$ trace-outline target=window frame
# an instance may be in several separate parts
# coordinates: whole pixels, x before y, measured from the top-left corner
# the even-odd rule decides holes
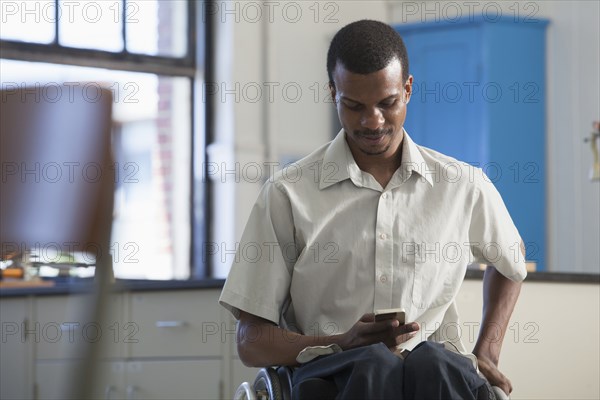
[[[126,47],[126,0],[122,0],[121,34],[124,42],[124,49],[119,52],[63,46],[59,43],[58,0],[54,0],[56,13],[54,21],[54,40],[48,44],[0,39],[0,58],[4,59],[29,62],[37,62],[84,67],[104,68],[109,70],[148,73],[170,77],[184,77],[190,79],[190,138],[190,158],[191,166],[189,174],[190,189],[189,210],[189,230],[190,238],[189,279],[211,279],[211,269],[206,257],[204,243],[210,232],[210,199],[211,185],[202,178],[193,175],[197,165],[201,165],[205,176],[206,145],[210,143],[213,109],[210,99],[204,102],[203,109],[195,108],[202,103],[199,83],[209,80],[213,73],[213,68],[210,63],[214,49],[210,39],[212,27],[210,16],[201,16],[199,4],[207,3],[212,0],[195,1],[191,0],[186,1],[187,10],[186,53],[183,57],[152,55],[129,52]],[[203,118],[203,126],[198,125]]]
[[[120,0],[122,4],[121,33],[124,43],[123,51],[115,52],[95,49],[77,48],[64,46],[59,43],[59,0],[54,0],[55,8],[54,30],[55,36],[53,41],[47,44],[0,39],[0,58],[24,61],[39,62],[111,69],[135,72],[153,73],[154,74],[195,78],[197,63],[197,26],[196,1],[187,1],[187,32],[186,55],[182,57],[174,57],[142,54],[129,52],[126,48],[126,0]]]

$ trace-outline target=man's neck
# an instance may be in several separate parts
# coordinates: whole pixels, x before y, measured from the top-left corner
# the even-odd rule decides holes
[[[402,148],[404,141],[404,135],[402,134],[400,141],[396,146],[395,150],[390,149],[389,154],[373,155],[364,154],[358,150],[351,150],[354,159],[360,169],[372,175],[380,184],[384,189],[398,168],[400,167],[402,159]]]

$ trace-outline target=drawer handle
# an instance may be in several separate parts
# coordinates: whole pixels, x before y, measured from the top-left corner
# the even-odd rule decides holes
[[[134,385],[129,385],[126,390],[127,396],[127,400],[134,400],[136,396],[136,392],[138,391],[138,387]]]
[[[113,396],[114,392],[115,394],[116,389],[115,387],[111,385],[112,386],[107,386],[105,389],[105,400],[112,400]]]
[[[155,325],[156,325],[157,328],[171,328],[184,327],[188,325],[187,321],[175,320],[173,321],[156,321]]]
[[[74,330],[80,329],[80,323],[78,322],[70,322],[66,323],[61,323],[60,326],[60,330],[63,332],[68,332]]]

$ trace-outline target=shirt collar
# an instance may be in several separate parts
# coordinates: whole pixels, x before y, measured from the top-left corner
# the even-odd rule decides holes
[[[354,159],[345,138],[345,133],[342,128],[330,144],[325,153],[321,170],[319,189],[323,189],[350,178],[354,184],[359,187],[363,187],[363,176],[361,171]],[[411,175],[414,170],[433,187],[433,180],[428,172],[432,170],[425,161],[418,147],[410,137],[407,132],[403,129],[404,135],[402,150],[402,162],[398,172],[403,182],[407,180]]]
[[[357,183],[362,180],[360,170],[351,153],[345,138],[345,133],[342,128],[330,144],[325,153],[321,167],[320,182],[319,189],[323,189],[332,185],[350,178],[358,186],[363,186]]]
[[[428,182],[430,186],[433,186],[433,180],[431,175],[435,170],[432,165],[428,164],[425,160],[419,148],[405,130],[403,128],[404,136],[402,150],[402,160],[400,168],[404,181],[410,177],[413,171],[418,173],[424,180]]]

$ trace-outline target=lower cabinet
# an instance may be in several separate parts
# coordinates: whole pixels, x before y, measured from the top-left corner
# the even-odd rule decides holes
[[[33,395],[33,387],[30,370],[33,358],[32,354],[33,336],[29,335],[30,331],[34,332],[31,326],[30,307],[31,301],[30,297],[4,298],[0,303],[1,336],[0,347],[0,399],[7,400],[31,399]]]
[[[217,399],[221,398],[219,383],[221,379],[221,360],[171,360],[169,361],[107,361],[101,362],[101,372],[96,377],[92,390],[93,398],[110,400],[123,399],[129,400],[140,399],[154,400],[177,399]],[[69,399],[69,377],[75,364],[73,361],[41,361],[36,363],[37,399],[42,400],[60,400]]]
[[[125,390],[127,399],[146,399],[150,400],[177,399],[218,399],[222,396],[219,382],[221,381],[221,360],[188,360],[184,361],[135,361],[126,363],[126,383]]]
[[[210,290],[202,291],[187,291],[151,292],[129,293],[129,317],[122,325],[128,327],[130,332],[128,337],[122,339],[126,341],[130,358],[153,357],[221,357],[224,338],[221,321],[221,313],[218,298],[219,292]]]
[[[62,400],[73,399],[71,392],[73,381],[72,377],[78,364],[72,360],[38,360],[35,367],[36,385],[36,399],[45,400]],[[102,361],[98,367],[99,371],[92,383],[90,381],[93,398],[98,399],[125,399],[125,393],[123,389],[125,384],[124,362],[114,362]]]
[[[107,305],[109,317],[103,322],[93,321],[86,311],[86,297],[80,294],[68,295],[28,295],[0,298],[0,313],[2,328],[2,338],[0,350],[0,400],[65,400],[73,397],[72,389],[81,367],[79,361],[89,346],[97,346],[100,355],[94,373],[94,378],[87,383],[94,399],[151,399],[231,399],[234,384],[231,369],[231,350],[235,335],[222,324],[225,313],[218,304],[219,289],[182,289],[172,290],[114,292],[110,295]]]

